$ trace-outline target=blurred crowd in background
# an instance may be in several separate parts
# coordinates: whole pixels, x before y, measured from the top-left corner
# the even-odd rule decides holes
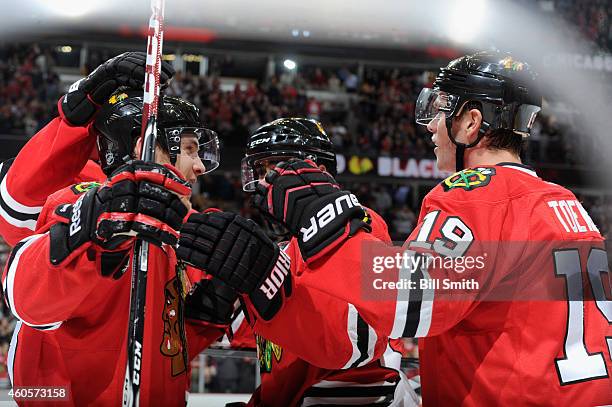
[[[218,68],[212,65],[208,76],[198,76],[188,72],[178,72],[165,93],[188,99],[200,107],[203,121],[220,135],[223,144],[244,147],[249,134],[262,124],[279,117],[304,116],[322,121],[338,152],[348,155],[433,157],[431,141],[424,128],[414,125],[414,103],[420,89],[433,81],[434,75],[429,71],[386,68],[368,68],[361,72],[350,66],[336,68],[309,66],[296,73],[284,72],[236,84],[232,90],[223,89]],[[65,90],[55,69],[57,56],[52,46],[32,44],[14,44],[0,47],[0,135],[29,138],[47,124],[57,113],[56,101]],[[531,135],[526,162],[580,165],[584,156],[594,163],[599,159],[597,146],[591,144],[589,137],[582,137],[574,119],[547,112],[537,120]],[[345,185],[357,194],[361,202],[381,214],[388,224],[391,236],[395,241],[403,241],[414,228],[419,208],[410,203],[410,186],[367,181]],[[570,22],[602,52],[612,51],[612,3],[608,0],[548,0],[538,2],[542,9],[554,9],[554,16]],[[242,191],[239,173],[217,171],[203,177],[193,198],[196,209],[214,207],[239,212],[246,217],[256,217],[249,205],[248,198]],[[254,372],[256,360],[235,358],[207,358],[204,362],[196,361],[194,367],[203,370],[208,391],[249,392],[255,387]],[[597,195],[578,195],[601,231],[608,239],[612,238],[612,198],[603,194]],[[15,321],[2,301],[0,324],[0,386],[7,384],[5,361]],[[318,92],[345,93],[344,103],[314,96]],[[4,265],[9,249],[0,238],[0,265]],[[407,357],[417,357],[417,350],[412,341],[406,341]],[[85,74],[104,59],[87,65],[81,73]]]

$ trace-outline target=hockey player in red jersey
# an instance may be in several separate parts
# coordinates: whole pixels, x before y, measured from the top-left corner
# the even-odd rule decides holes
[[[536,405],[559,406],[588,406],[612,404],[612,342],[612,312],[608,286],[609,270],[601,236],[585,210],[570,191],[540,179],[533,170],[521,164],[519,154],[523,138],[527,137],[542,101],[531,66],[499,52],[483,52],[457,59],[441,70],[432,89],[424,89],[416,103],[416,119],[431,131],[439,169],[458,171],[431,191],[422,204],[418,225],[406,242],[406,253],[415,259],[419,253],[451,259],[482,255],[484,247],[489,252],[483,273],[471,272],[482,288],[462,290],[456,300],[443,288],[419,284],[422,280],[459,282],[463,278],[454,267],[434,263],[433,267],[395,270],[394,281],[403,276],[416,287],[376,301],[365,298],[360,284],[351,284],[356,269],[367,284],[372,272],[371,259],[362,259],[364,247],[375,242],[375,236],[362,230],[354,234],[350,227],[359,221],[350,205],[336,200],[330,208],[325,196],[343,197],[338,192],[322,191],[323,179],[304,180],[306,174],[321,176],[301,163],[281,163],[258,187],[258,206],[286,224],[298,241],[298,248],[307,262],[321,252],[298,286],[280,277],[277,254],[245,276],[241,270],[215,266],[207,270],[233,284],[257,309],[255,294],[269,292],[280,305],[271,319],[257,318],[254,331],[284,347],[298,349],[305,360],[332,368],[343,368],[359,350],[372,350],[374,359],[383,353],[380,338],[419,337],[423,399],[424,406]],[[326,309],[355,309],[362,321],[362,330],[350,331],[351,312],[328,312],[323,316],[316,311],[315,301]],[[335,274],[337,281],[320,278],[325,273]],[[318,296],[308,294],[303,285],[315,288]],[[245,240],[236,240],[244,249]]]
[[[258,334],[256,340],[260,365],[261,383],[249,402],[249,406],[290,406],[334,403],[334,405],[370,405],[413,406],[418,404],[416,397],[400,369],[401,355],[386,344],[384,355],[376,360],[367,356],[354,360],[342,369],[331,370],[310,363],[301,358],[299,349],[286,349]],[[257,184],[277,163],[294,158],[302,158],[317,166],[316,172],[334,184],[326,186],[337,191],[338,186],[331,176],[336,174],[336,159],[332,144],[320,123],[314,120],[299,118],[280,118],[258,128],[248,141],[246,155],[242,162],[243,190],[253,192]],[[199,264],[197,248],[211,244],[221,254],[224,250],[222,242],[215,242],[216,237],[207,228],[223,229],[228,222],[238,222],[233,214],[196,215],[182,229],[182,247],[177,251],[183,258],[191,258],[194,264]],[[288,234],[280,244],[283,254],[296,272],[291,278],[295,282],[290,290],[301,289],[301,274],[310,272],[297,246],[297,240]],[[391,243],[385,222],[376,212],[359,207],[359,214],[367,219],[358,225],[372,231],[373,235],[384,242]],[[258,312],[263,312],[265,320],[273,318],[274,309],[265,309],[264,301],[259,300],[256,310],[248,306],[243,324],[259,318]],[[324,302],[314,302],[323,318],[326,312],[342,312],[345,310],[326,309]],[[235,337],[233,342],[248,343],[244,335],[253,335],[252,331],[239,327],[237,332],[242,332],[243,337]],[[354,311],[356,330],[359,323],[359,315]],[[268,239],[264,244],[270,247],[277,247]],[[317,298],[317,293],[313,292],[311,299]],[[328,171],[330,175],[324,175],[322,171]]]
[[[215,168],[218,164],[217,135],[200,125],[197,107],[179,98],[164,97],[160,101],[159,114],[158,165],[135,161],[125,164],[125,157],[136,156],[141,145],[137,142],[142,114],[142,93],[119,92],[113,95],[95,120],[95,129],[98,133],[103,169],[110,177],[104,184],[90,183],[80,184],[58,191],[47,200],[38,219],[36,233],[18,243],[12,252],[2,278],[5,300],[19,321],[13,336],[8,366],[14,390],[26,386],[60,386],[66,388],[70,405],[117,405],[121,400],[126,352],[125,331],[128,323],[130,282],[125,273],[131,262],[132,245],[135,234],[152,242],[150,255],[145,334],[141,402],[145,405],[161,404],[183,406],[188,385],[188,361],[211,342],[222,335],[232,313],[235,294],[215,280],[203,277],[202,271],[180,265],[173,249],[183,219],[189,210],[190,185],[198,175]]]
[[[8,160],[0,165],[0,235],[12,247],[20,240],[33,234],[37,219],[48,196],[63,188],[76,183],[96,181],[102,181],[105,177],[97,163],[89,159],[92,155],[97,156],[96,141],[97,134],[91,126],[100,107],[110,95],[121,87],[142,88],[145,74],[146,54],[142,52],[128,52],[108,60],[86,77],[73,84],[66,95],[62,96],[58,103],[59,117],[55,118],[27,142],[16,158]],[[174,73],[172,66],[166,62],[162,62],[160,81],[162,86],[168,82]]]

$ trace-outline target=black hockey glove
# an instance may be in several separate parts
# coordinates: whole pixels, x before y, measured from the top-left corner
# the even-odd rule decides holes
[[[273,241],[269,239],[257,224],[253,221],[231,213],[223,212],[192,214],[182,227],[178,247],[176,251],[178,258],[220,279],[240,293],[248,295],[256,311],[263,320],[270,320],[280,310],[285,298],[291,295],[292,283],[289,258]]]
[[[225,326],[231,324],[232,318],[234,311],[234,305],[238,298],[237,292],[232,288],[217,278],[214,277],[210,279],[204,279],[196,283],[190,294],[187,296],[185,306],[185,316],[188,318],[207,322],[213,324]]]
[[[333,177],[328,173],[321,170],[310,160],[291,159],[287,162],[282,162],[266,175],[265,180],[259,182],[252,203],[265,214],[284,224],[293,236],[298,237],[298,243],[303,259],[308,262],[314,261],[333,250],[345,240],[361,230],[371,231],[371,220],[366,210],[358,201],[355,195],[348,191],[342,191]]]
[[[190,193],[189,184],[170,169],[161,165],[135,161],[119,168],[112,174],[106,184],[90,190],[84,194],[72,205],[60,205],[54,213],[68,222],[55,224],[51,229],[50,262],[55,265],[75,256],[91,242],[106,250],[115,250],[136,234],[141,238],[158,245],[164,243],[175,245],[178,238],[178,231],[188,210],[177,195],[185,196]]]
[[[61,98],[58,107],[61,117],[74,126],[83,126],[91,120],[99,107],[106,102],[110,95],[121,87],[136,88],[141,88],[145,81],[146,59],[146,52],[127,52],[107,60],[86,77],[76,82],[70,86],[68,93]],[[160,80],[161,85],[166,83],[171,79],[175,72],[173,68],[169,63],[162,61]]]

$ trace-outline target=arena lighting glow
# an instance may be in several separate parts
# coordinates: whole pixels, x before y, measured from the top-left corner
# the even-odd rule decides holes
[[[296,62],[290,59],[286,59],[283,63],[284,67],[289,70],[293,70],[296,69],[297,65]]]
[[[51,2],[46,0],[38,1],[42,7],[48,8],[53,12],[59,15],[71,18],[76,18],[81,17],[89,13],[92,9],[92,2],[84,2],[80,0],[56,0]]]
[[[480,31],[481,31],[487,9],[487,0],[455,0],[450,10],[448,29],[447,36],[453,41],[464,44],[472,42]]]

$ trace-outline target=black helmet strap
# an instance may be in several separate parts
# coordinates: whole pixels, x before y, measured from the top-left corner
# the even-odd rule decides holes
[[[472,143],[468,144],[462,143],[456,140],[454,135],[452,133],[452,123],[454,117],[446,117],[445,122],[448,136],[451,141],[456,147],[456,152],[455,156],[456,160],[456,172],[462,171],[465,167],[465,153],[466,149],[471,148],[477,145],[482,139],[486,133],[489,127],[488,123],[482,122],[479,130],[478,135]]]

